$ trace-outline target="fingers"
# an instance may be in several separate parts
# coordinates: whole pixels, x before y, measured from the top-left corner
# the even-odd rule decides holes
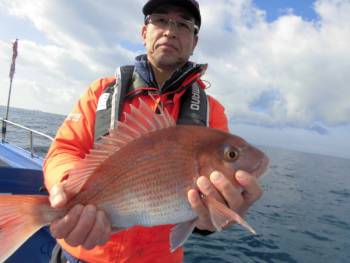
[[[66,194],[64,190],[64,182],[62,182],[55,185],[50,189],[49,194],[49,199],[50,203],[53,208],[60,208],[64,206],[67,203],[68,199]]]
[[[211,221],[208,208],[205,206],[197,190],[191,189],[188,193],[188,199],[192,208],[194,211],[198,216],[196,227],[203,230],[207,230],[214,231],[214,227]]]
[[[192,207],[197,213],[200,217],[202,215],[204,216],[208,215],[208,211],[201,200],[200,196],[199,195],[198,191],[191,189],[188,193],[188,198],[190,203]]]
[[[238,190],[235,189],[235,188],[229,180],[219,172],[215,171],[210,176],[210,180],[203,176],[199,177],[197,181],[197,185],[201,193],[206,196],[209,196],[224,204],[229,206],[231,209],[235,209],[238,205],[239,207],[243,201],[243,200]],[[204,230],[214,231],[215,229],[210,217],[209,211],[207,207],[202,200],[197,190],[192,189],[188,193],[188,198],[193,210],[197,213],[198,219],[196,227],[200,229],[206,229]]]
[[[104,212],[100,210],[101,211],[97,211],[96,221],[87,237],[84,242],[83,247],[86,249],[91,249],[95,247],[97,245],[101,245],[107,242],[109,238],[111,232],[111,228],[106,216]]]
[[[202,176],[197,179],[197,185],[201,193],[207,196],[208,196],[212,197],[221,202],[225,203],[225,202],[223,198],[211,182],[204,176]]]
[[[50,228],[52,234],[55,238],[59,239],[67,237],[74,228],[78,221],[82,212],[84,207],[81,205],[76,205],[69,211],[67,215],[66,215],[61,219],[55,220],[55,221],[51,223]]]
[[[69,244],[73,246],[77,246],[81,244],[84,244],[84,242],[95,223],[96,218],[96,214],[97,212],[95,207],[91,205],[86,205],[88,206],[85,206],[79,218],[79,220],[74,228],[70,233],[65,239],[65,241]]]
[[[218,171],[214,171],[210,176],[210,180],[202,175],[197,181],[197,185],[199,190],[203,195],[213,197],[218,201],[227,205],[231,209],[243,216],[248,209],[254,202],[260,198],[262,194],[262,190],[256,178],[248,173],[243,171],[239,171],[235,174],[236,182],[231,180]],[[209,212],[197,190],[191,189],[188,193],[188,198],[193,210],[197,213],[198,217],[197,228],[213,231],[214,227],[211,221]],[[229,224],[235,223],[233,221]]]
[[[235,177],[238,182],[242,187],[243,189],[242,196],[244,201],[242,206],[241,211],[245,212],[248,208],[262,196],[263,192],[263,191],[259,183],[257,178],[248,173],[244,171],[237,171]]]
[[[242,199],[241,193],[237,188],[233,186],[232,182],[221,173],[217,171],[213,171],[210,176],[210,180],[220,194],[224,199],[227,205],[233,210],[235,210],[241,206],[243,202],[243,197]]]
[[[99,240],[98,245],[104,245],[110,238],[111,233],[112,235],[112,227],[110,222],[107,216],[104,211],[100,211],[102,212],[101,216],[101,220],[104,227],[104,231],[103,234]],[[119,228],[122,230],[124,230],[124,228]]]
[[[91,205],[84,206],[80,205],[76,205],[70,210],[66,216],[61,219],[55,221],[51,224],[50,229],[54,237],[60,239],[64,239],[66,243],[72,246],[76,246],[81,245],[87,249],[91,249],[98,245],[102,245],[108,241],[111,231],[111,225],[105,213],[101,210],[97,210],[95,206]]]

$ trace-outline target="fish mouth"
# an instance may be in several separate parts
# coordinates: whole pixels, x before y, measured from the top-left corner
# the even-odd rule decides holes
[[[262,159],[258,162],[256,164],[252,169],[252,170],[251,174],[256,177],[260,177],[264,174],[265,174],[268,169],[269,159],[265,154]]]

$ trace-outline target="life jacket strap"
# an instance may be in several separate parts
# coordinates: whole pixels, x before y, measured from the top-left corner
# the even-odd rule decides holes
[[[196,81],[186,91],[182,97],[181,107],[179,116],[176,124],[186,125],[190,125],[209,126],[209,114],[208,109],[209,109],[207,96],[205,92]]]
[[[96,113],[94,132],[94,141],[96,142],[109,133],[109,129],[114,128],[115,120],[120,120],[124,103],[131,91],[138,90],[142,93],[152,93],[153,90],[148,88],[142,89],[137,89],[141,86],[145,87],[143,81],[135,71],[135,67],[132,65],[128,65],[117,68],[116,73],[116,82],[112,84],[104,90],[99,99],[98,105],[104,105],[104,107],[98,107]],[[209,126],[209,105],[207,96],[205,91],[198,82],[198,78],[190,78],[193,80],[186,83],[186,92],[182,95],[179,116],[176,124],[189,125],[194,125]]]
[[[129,87],[132,85],[132,81],[134,72],[134,66],[130,65],[128,65],[117,68],[116,73],[116,82],[114,88],[114,93],[113,100],[114,98],[114,103],[112,103],[113,111],[112,109],[111,123],[110,127],[114,129],[114,126],[115,120],[119,120],[121,117],[123,103]]]

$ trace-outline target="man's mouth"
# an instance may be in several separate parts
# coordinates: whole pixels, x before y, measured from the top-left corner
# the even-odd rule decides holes
[[[176,50],[177,52],[178,48],[177,50],[176,46],[173,45],[168,43],[164,43],[160,44],[157,46],[165,49],[169,49]]]

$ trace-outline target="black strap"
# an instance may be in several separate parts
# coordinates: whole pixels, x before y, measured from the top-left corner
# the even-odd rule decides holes
[[[115,88],[117,88],[116,98],[116,104],[114,104],[119,106],[115,108],[115,115],[113,116],[118,116],[118,120],[120,119],[122,112],[123,102],[128,91],[130,86],[132,85],[132,81],[135,67],[132,65],[128,65],[120,67],[117,73],[117,79],[116,83]]]
[[[120,118],[124,99],[127,92],[128,88],[131,84],[134,70],[134,66],[127,65],[117,69],[116,78],[116,82],[112,84],[104,90],[100,98],[107,93],[108,99],[106,102],[106,107],[97,110],[96,112],[94,130],[94,141],[96,142],[104,136],[108,134],[109,129],[111,125],[111,121],[112,115],[115,121],[117,115],[119,120]]]
[[[182,100],[179,117],[177,121],[177,124],[187,125],[191,125],[208,126],[208,107],[207,96],[204,90],[200,87],[198,83],[194,82],[181,98]]]

